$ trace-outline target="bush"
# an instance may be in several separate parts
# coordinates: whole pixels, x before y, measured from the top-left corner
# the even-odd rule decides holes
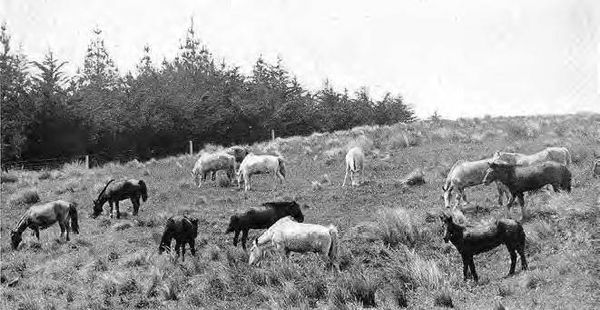
[[[449,292],[445,291],[441,291],[436,294],[435,297],[434,301],[434,305],[440,307],[445,307],[452,308],[454,307],[451,296],[450,296]]]
[[[14,194],[10,200],[12,205],[28,205],[36,203],[40,201],[40,198],[36,189],[28,189],[21,191]]]
[[[394,247],[400,243],[412,246],[415,244],[417,232],[412,222],[411,215],[404,209],[400,208],[394,209],[388,208],[379,212],[377,218],[377,225],[379,236],[384,243]]]
[[[0,183],[14,183],[18,181],[18,177],[16,175],[3,173],[0,176]]]

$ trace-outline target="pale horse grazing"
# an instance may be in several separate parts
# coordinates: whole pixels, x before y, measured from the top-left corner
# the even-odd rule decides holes
[[[518,153],[513,153],[497,151],[495,152],[491,161],[500,161],[519,166],[528,166],[541,163],[548,161],[553,161],[564,165],[568,167],[572,162],[571,155],[567,148],[563,147],[549,147],[541,151],[530,155]]]
[[[206,181],[207,174],[212,172],[212,176],[211,178],[214,182],[216,172],[220,170],[225,170],[230,183],[233,180],[235,167],[235,156],[222,152],[218,152],[216,153],[208,153],[202,154],[195,164],[191,173],[196,186],[201,187],[202,183]]]
[[[360,173],[363,169],[364,162],[365,158],[363,151],[360,147],[353,147],[347,152],[345,159],[346,164],[345,175],[344,180],[342,186],[345,186],[348,175],[350,172],[350,177],[352,186],[358,186],[359,184]],[[355,177],[354,174],[358,174],[358,177]]]
[[[39,242],[39,230],[47,228],[58,222],[61,232],[62,238],[66,230],[66,241],[70,241],[69,232],[71,229],[75,234],[79,234],[78,216],[75,203],[71,203],[62,200],[58,200],[44,204],[31,206],[20,219],[16,226],[11,232],[11,244],[13,249],[17,249],[22,239],[21,234],[28,228],[32,229]]]
[[[321,225],[313,224],[299,223],[294,221],[291,216],[287,216],[279,220],[253,242],[249,257],[249,265],[256,265],[263,257],[266,249],[273,247],[282,254],[288,257],[290,252],[304,253],[309,252],[319,253],[323,258],[327,257],[329,262],[335,269],[339,271],[339,263],[337,262],[338,244],[338,232],[336,227],[332,225],[326,227]]]
[[[244,190],[247,191],[251,189],[251,176],[255,174],[267,174],[272,173],[282,184],[285,179],[286,172],[284,160],[281,156],[267,155],[257,155],[253,153],[249,153],[244,159],[241,164],[237,173],[238,188],[241,188],[242,177],[244,182]],[[275,183],[275,188],[278,186]]]
[[[444,185],[442,185],[444,202],[446,208],[449,208],[451,203],[451,195],[453,190],[456,190],[456,199],[454,207],[457,207],[462,199],[464,204],[468,203],[464,192],[465,188],[483,184],[483,179],[488,168],[488,163],[491,159],[483,159],[483,160],[468,162],[470,161],[457,161],[453,166],[448,174]],[[510,192],[506,186],[500,182],[496,182],[498,193],[498,204],[503,206],[503,195],[510,199]]]

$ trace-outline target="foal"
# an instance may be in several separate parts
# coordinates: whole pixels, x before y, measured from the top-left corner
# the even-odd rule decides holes
[[[525,234],[522,226],[519,222],[509,219],[501,219],[486,227],[477,229],[465,227],[455,223],[451,215],[442,214],[440,217],[446,228],[444,239],[446,243],[450,241],[462,256],[463,264],[464,281],[468,280],[467,279],[469,267],[475,281],[478,282],[478,276],[475,270],[473,256],[493,249],[502,244],[505,244],[510,254],[511,264],[508,275],[513,275],[515,268],[517,255],[517,251],[521,259],[522,270],[527,270],[527,262],[524,254]]]

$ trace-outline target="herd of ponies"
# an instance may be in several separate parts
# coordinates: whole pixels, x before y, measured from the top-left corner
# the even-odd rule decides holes
[[[509,275],[514,273],[518,253],[523,271],[527,269],[527,262],[524,251],[525,243],[525,233],[520,222],[509,218],[500,219],[485,226],[471,227],[466,225],[464,216],[458,207],[461,200],[467,204],[466,188],[482,184],[488,185],[495,181],[498,191],[498,205],[503,205],[503,197],[507,198],[507,216],[516,199],[521,207],[522,219],[526,218],[524,193],[538,190],[549,185],[555,192],[571,190],[571,173],[568,167],[571,163],[571,155],[565,147],[550,147],[531,155],[497,151],[490,158],[474,161],[457,161],[450,170],[442,188],[446,211],[440,212],[440,219],[445,228],[444,241],[454,245],[462,257],[464,281],[468,280],[469,270],[476,283],[478,279],[473,260],[473,256],[504,244],[508,249],[511,261]],[[290,252],[306,253],[313,252],[321,254],[328,264],[339,271],[337,260],[338,244],[338,231],[336,227],[304,222],[302,207],[295,201],[264,202],[261,206],[231,216],[225,234],[234,233],[233,245],[237,246],[241,232],[241,244],[245,251],[249,229],[267,229],[252,244],[249,256],[249,265],[258,265],[267,249],[273,249],[287,257]],[[285,159],[279,155],[255,154],[244,147],[234,146],[222,151],[201,154],[191,172],[196,186],[201,187],[209,173],[214,182],[217,171],[224,170],[229,180],[232,184],[236,175],[238,188],[244,183],[244,191],[251,190],[251,175],[272,174],[281,184],[285,179]],[[66,240],[69,241],[69,232],[79,233],[77,203],[58,200],[43,204],[31,206],[22,216],[11,233],[12,248],[16,250],[22,239],[22,233],[29,227],[39,240],[39,229],[44,229],[56,223],[61,227],[61,239],[66,231]],[[102,214],[104,205],[108,202],[110,209],[109,216],[113,218],[113,203],[116,208],[116,217],[120,218],[119,201],[130,199],[134,208],[133,215],[137,215],[140,205],[140,198],[145,202],[148,196],[146,183],[141,180],[131,179],[119,181],[111,180],[107,183],[93,202],[91,218],[95,218]],[[189,245],[191,254],[195,256],[195,239],[198,233],[198,218],[184,216],[174,216],[167,219],[158,252],[170,251],[171,241],[175,238],[175,253],[185,261],[185,244]],[[359,186],[365,159],[363,150],[359,147],[353,147],[346,153],[344,187],[349,174],[352,186]],[[452,205],[452,191],[455,191],[455,201]]]

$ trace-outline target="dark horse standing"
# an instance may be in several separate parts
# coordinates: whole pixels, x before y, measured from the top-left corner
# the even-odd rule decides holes
[[[490,225],[479,229],[467,228],[453,222],[452,216],[441,214],[441,219],[444,223],[446,227],[446,232],[444,238],[445,243],[450,241],[456,248],[462,256],[463,266],[464,281],[467,281],[468,271],[470,269],[476,283],[478,279],[473,259],[473,256],[493,249],[502,244],[505,244],[510,254],[511,263],[509,275],[514,274],[517,256],[517,251],[521,259],[522,270],[527,270],[527,262],[524,254],[525,234],[522,226],[519,222],[509,219],[501,219]]]
[[[175,249],[178,257],[181,249],[182,251],[182,261],[185,261],[185,244],[188,243],[190,247],[191,254],[195,256],[195,239],[198,233],[198,219],[185,216],[173,216],[167,220],[165,228],[159,248],[159,254],[166,250],[170,250],[170,246],[172,239],[176,240]]]
[[[144,181],[133,179],[118,182],[109,187],[109,186],[115,179],[111,179],[100,193],[97,199],[93,201],[94,204],[92,217],[94,218],[101,214],[103,210],[103,206],[107,201],[110,206],[110,215],[112,218],[113,202],[116,206],[117,218],[120,218],[119,201],[124,200],[129,198],[133,205],[134,210],[132,215],[137,215],[140,205],[140,196],[144,202],[148,199],[146,183]]]
[[[303,222],[304,218],[299,205],[294,201],[289,202],[268,202],[261,205],[266,208],[256,209],[253,208],[244,213],[236,214],[231,216],[229,225],[225,233],[235,232],[233,243],[236,247],[240,231],[242,232],[242,246],[245,251],[246,247],[246,243],[249,229],[263,229],[268,228],[280,219],[289,215],[299,222]]]
[[[39,242],[39,229],[46,229],[58,221],[61,231],[61,236],[62,238],[66,230],[66,240],[69,241],[69,231],[72,230],[75,234],[79,234],[78,217],[75,203],[72,203],[61,200],[55,201],[40,205],[36,205],[29,208],[21,218],[14,229],[11,232],[11,244],[13,249],[16,249],[22,240],[21,234],[28,228],[31,228]]]

